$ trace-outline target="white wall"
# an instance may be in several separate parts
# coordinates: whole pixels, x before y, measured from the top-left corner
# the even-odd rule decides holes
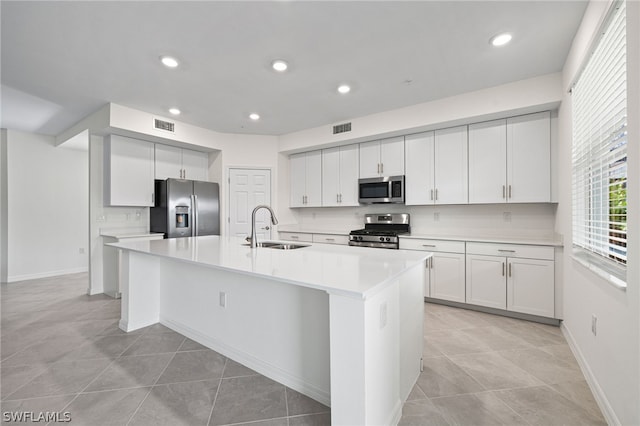
[[[112,272],[103,270],[103,248],[104,242],[100,232],[149,232],[149,207],[105,207],[103,192],[103,163],[103,136],[87,135],[89,144],[90,170],[89,174],[90,200],[89,212],[87,216],[89,221],[90,255],[90,281],[89,294],[103,293],[104,289],[103,274]]]
[[[7,214],[8,216],[7,205],[7,129],[0,129],[0,283],[6,283],[7,279],[8,259],[7,255],[8,249],[8,243],[7,239],[8,231]]]
[[[222,150],[220,163],[223,179],[221,179],[221,234],[226,234],[228,228],[229,202],[228,181],[230,168],[255,168],[271,170],[271,206],[278,206],[280,193],[277,189],[277,185],[281,172],[278,166],[278,138],[274,136],[231,134],[224,134],[219,138],[219,143]],[[276,207],[275,212],[278,219],[282,221],[281,212]]]
[[[86,151],[56,148],[54,137],[8,130],[7,134],[8,234],[7,244],[8,252],[8,282],[85,271],[88,266],[88,159]]]
[[[314,128],[280,136],[279,150],[284,153],[300,152],[314,148],[334,146],[352,142],[359,142],[391,136],[402,135],[441,128],[546,110],[556,109],[561,99],[561,89],[562,77],[560,73],[554,73],[459,95],[390,111],[351,119],[352,125],[352,132],[333,135],[331,125]]]
[[[564,98],[559,113],[559,201],[556,226],[559,233],[565,234],[564,267],[564,328],[566,336],[573,346],[609,424],[640,425],[640,266],[637,261],[640,257],[640,191],[637,185],[640,180],[640,123],[638,119],[640,115],[640,3],[630,0],[627,4],[628,84],[629,93],[628,106],[629,125],[628,130],[628,188],[628,248],[627,287],[626,291],[616,288],[571,259],[571,145],[572,141],[571,112],[571,100],[568,90],[576,76],[607,10],[609,2],[591,2],[587,9],[581,26],[575,38],[563,72]],[[597,336],[591,333],[591,315],[598,316]]]

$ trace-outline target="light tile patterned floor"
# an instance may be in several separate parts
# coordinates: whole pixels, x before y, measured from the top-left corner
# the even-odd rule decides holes
[[[86,273],[1,285],[1,412],[70,412],[73,425],[231,425],[249,424],[258,426],[329,425],[331,420],[329,408],[259,374],[158,324],[128,335],[117,328],[121,302],[102,295],[86,297]],[[606,424],[568,347],[558,328],[428,303],[425,307],[425,368],[403,409],[402,425],[579,425]]]

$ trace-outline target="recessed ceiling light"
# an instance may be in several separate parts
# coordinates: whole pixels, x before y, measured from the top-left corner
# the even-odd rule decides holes
[[[164,56],[160,57],[161,62],[167,67],[171,68],[175,68],[179,65],[178,61],[174,58],[169,56]]]
[[[276,60],[272,63],[272,67],[275,71],[282,72],[286,71],[288,67],[288,64],[283,60]]]
[[[349,85],[343,84],[344,85],[340,85],[337,89],[339,93],[344,94],[349,93],[351,89]]]
[[[169,111],[172,115],[178,115],[182,112],[177,108],[170,108]]]
[[[490,39],[490,43],[494,46],[499,47],[497,46],[502,46],[510,42],[512,38],[512,35],[508,33],[503,33],[495,36]]]
[[[256,113],[251,113],[249,116],[250,119],[256,121],[254,120],[258,120],[260,119],[260,115]]]

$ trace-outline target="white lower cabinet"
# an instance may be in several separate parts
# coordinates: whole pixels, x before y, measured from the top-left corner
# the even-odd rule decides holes
[[[466,302],[472,304],[500,309],[506,309],[506,281],[505,277],[506,259],[503,257],[467,254],[466,261]]]
[[[436,240],[426,239],[413,239],[400,238],[400,249],[419,250],[433,252],[432,256],[427,262],[426,266],[428,271],[426,275],[424,293],[426,297],[465,303],[465,242],[459,241]]]
[[[508,259],[507,286],[507,310],[541,316],[550,317],[554,317],[555,308],[554,297],[555,290],[554,279],[554,261],[550,260],[522,259]]]
[[[323,234],[312,234],[312,242],[317,243],[337,244],[342,245],[348,245],[349,239],[347,235]]]
[[[281,232],[279,232],[279,239],[287,241],[295,241],[308,242],[312,242],[312,234],[308,233]]]
[[[293,232],[282,231],[278,233],[281,240],[315,243],[335,244],[344,245],[348,245],[349,238],[348,235],[329,234],[325,234],[301,232],[297,233]]]
[[[554,248],[546,246],[537,246],[487,243],[467,243],[466,270],[466,303],[545,317],[555,317]]]

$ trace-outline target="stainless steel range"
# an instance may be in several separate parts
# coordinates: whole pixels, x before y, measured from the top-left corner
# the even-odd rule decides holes
[[[349,245],[354,246],[394,249],[399,249],[399,239],[398,235],[410,232],[409,214],[365,214],[365,228],[351,231],[349,235]]]

